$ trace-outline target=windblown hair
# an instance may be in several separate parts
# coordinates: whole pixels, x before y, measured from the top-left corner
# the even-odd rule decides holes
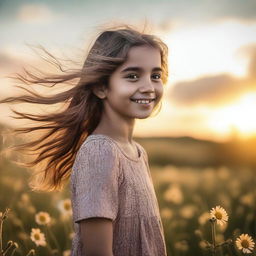
[[[29,186],[35,191],[47,191],[62,190],[64,182],[70,177],[71,169],[77,152],[79,148],[88,135],[92,133],[100,121],[103,108],[102,100],[95,95],[92,90],[96,86],[103,85],[107,87],[109,78],[114,71],[127,60],[127,55],[131,47],[146,45],[159,49],[161,56],[161,63],[163,71],[162,80],[164,85],[167,83],[168,75],[168,66],[167,62],[168,48],[166,44],[156,36],[147,34],[140,32],[128,25],[124,25],[116,27],[112,27],[100,33],[88,53],[84,63],[83,67],[78,70],[64,70],[61,65],[58,59],[45,50],[47,56],[54,60],[55,63],[63,73],[51,75],[41,71],[41,75],[37,75],[26,69],[24,74],[18,74],[15,78],[25,86],[16,86],[27,92],[26,94],[6,98],[0,101],[0,103],[15,103],[15,102],[47,105],[62,104],[65,106],[61,112],[42,114],[31,114],[18,111],[11,109],[17,116],[13,118],[20,119],[30,120],[37,125],[31,127],[15,128],[13,131],[17,134],[25,134],[40,130],[42,135],[32,139],[28,142],[19,145],[15,145],[14,149],[18,151],[28,151],[33,152],[36,156],[34,160],[25,164],[26,167],[37,167],[30,179]],[[43,96],[27,87],[36,84],[50,88],[57,85],[64,85],[71,84],[71,89],[49,96]]]

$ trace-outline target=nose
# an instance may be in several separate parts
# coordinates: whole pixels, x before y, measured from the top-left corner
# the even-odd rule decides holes
[[[150,92],[155,92],[155,88],[153,83],[151,79],[151,78],[149,79],[145,79],[140,87],[140,91],[141,93]]]

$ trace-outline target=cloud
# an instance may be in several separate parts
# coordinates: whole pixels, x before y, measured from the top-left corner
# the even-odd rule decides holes
[[[249,0],[245,1],[241,0],[222,0],[221,3],[216,1],[197,1],[197,4],[193,1],[189,1],[183,0],[186,5],[186,11],[193,16],[198,17],[197,21],[201,22],[201,18],[217,20],[215,19],[237,19],[247,21],[256,21],[256,11],[255,13],[256,5],[256,0]],[[199,16],[202,14],[202,18]]]
[[[253,80],[256,79],[256,44],[248,44],[250,45],[243,46],[239,48],[237,52],[239,56],[240,55],[248,58],[249,56],[250,60],[248,68],[248,77]]]
[[[17,13],[17,18],[21,21],[25,23],[47,23],[53,19],[54,17],[53,13],[52,12],[49,8],[48,6],[40,4],[23,4],[19,9]]]
[[[228,74],[221,74],[213,76],[207,76],[201,77],[192,81],[185,81],[179,82],[175,84],[170,92],[170,101],[178,105],[210,105],[214,106],[227,104],[228,102],[232,102],[237,99],[243,94],[247,92],[256,90],[256,46],[251,46],[246,51],[251,53],[251,58],[249,63],[247,72],[248,74],[246,78],[238,78]]]
[[[255,13],[256,5],[256,1],[254,0],[243,1],[239,0],[225,0],[223,1],[222,1],[220,6],[219,9],[219,14],[224,17],[239,18],[239,19],[248,20],[256,20],[256,11]],[[215,4],[216,5],[217,5],[216,1]]]
[[[248,70],[248,74],[251,79],[255,80],[256,78],[256,48],[253,53],[253,58],[251,60]]]

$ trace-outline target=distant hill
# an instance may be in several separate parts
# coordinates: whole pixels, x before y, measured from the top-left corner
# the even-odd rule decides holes
[[[246,141],[235,140],[222,143],[205,140],[201,140],[190,137],[163,137],[141,138],[138,137],[134,139],[141,144],[146,150],[148,152],[150,164],[157,165],[165,165],[170,164],[182,166],[217,166],[221,165],[236,166],[245,166],[256,167],[256,138],[252,138]]]
[[[140,143],[146,150],[149,157],[149,161],[151,165],[165,165],[169,164],[181,166],[196,166],[200,167],[224,165],[233,166],[245,166],[256,167],[256,137],[245,141],[235,140],[223,143],[206,140],[201,140],[190,137],[148,137],[144,138],[140,137],[135,137],[134,140]],[[2,146],[2,137],[1,132],[5,127],[4,125],[0,123],[0,149]]]

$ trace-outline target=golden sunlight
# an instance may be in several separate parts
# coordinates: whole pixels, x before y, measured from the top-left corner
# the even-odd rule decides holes
[[[233,104],[225,106],[227,107],[222,107],[216,110],[212,115],[209,121],[209,126],[215,130],[220,133],[229,133],[233,130],[237,131],[241,137],[245,138],[256,134],[256,117],[255,113],[256,105],[256,92],[251,92],[242,96],[239,101],[238,101]]]

